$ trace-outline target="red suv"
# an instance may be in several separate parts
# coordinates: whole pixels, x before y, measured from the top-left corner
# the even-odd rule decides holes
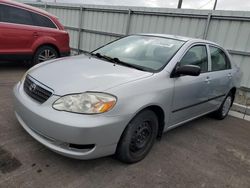
[[[0,60],[27,60],[31,61],[35,64],[51,59],[59,57],[68,56],[70,53],[69,40],[69,36],[62,25],[55,16],[37,8],[12,1],[8,0],[0,0]]]

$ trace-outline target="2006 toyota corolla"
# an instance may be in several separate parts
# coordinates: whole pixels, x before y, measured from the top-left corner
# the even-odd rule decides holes
[[[226,117],[234,99],[237,84],[239,76],[239,69],[231,62],[229,54],[217,44],[208,41],[165,35],[142,34],[140,35],[132,35],[118,40],[100,48],[87,55],[83,55],[56,60],[52,60],[38,65],[30,69],[19,83],[14,87],[16,117],[26,131],[39,142],[58,153],[71,157],[81,159],[89,159],[114,154],[123,162],[131,163],[136,162],[144,158],[150,150],[156,138],[160,137],[162,133],[193,119],[212,112],[219,120]]]

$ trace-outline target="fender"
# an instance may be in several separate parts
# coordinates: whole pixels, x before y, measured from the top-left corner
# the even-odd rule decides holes
[[[43,45],[50,44],[54,46],[58,49],[59,49],[57,43],[57,41],[53,38],[49,36],[41,36],[33,43],[32,48],[32,52],[35,53],[38,48]]]
[[[134,118],[134,116],[144,109],[151,107],[159,107],[163,111],[164,117],[163,123],[167,126],[162,126],[163,130],[160,131],[165,132],[168,127],[172,106],[172,101],[174,93],[174,86],[173,81],[168,79],[170,73],[163,71],[161,73],[142,78],[138,80],[123,84],[106,90],[106,92],[110,93],[114,95],[118,98],[116,106],[112,110],[112,115],[119,115],[123,114],[128,113],[129,118],[130,120]],[[106,116],[110,115],[107,112]],[[155,89],[153,91],[151,86]],[[119,100],[121,98],[124,100]]]

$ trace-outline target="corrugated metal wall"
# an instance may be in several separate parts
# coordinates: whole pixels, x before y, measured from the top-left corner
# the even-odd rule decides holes
[[[146,32],[147,33],[162,33],[179,35],[207,39],[218,43],[228,49],[236,63],[240,66],[243,73],[241,84],[241,87],[250,88],[250,12],[230,11],[195,10],[181,9],[153,8],[128,7],[108,6],[86,5],[83,7],[73,5],[53,4],[42,4],[32,3],[31,5],[46,9],[49,12],[57,16],[69,32],[70,33],[71,41],[70,46],[75,50],[90,51],[122,36],[129,34]]]

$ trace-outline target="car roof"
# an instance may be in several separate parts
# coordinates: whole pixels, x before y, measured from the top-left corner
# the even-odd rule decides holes
[[[41,9],[28,5],[14,1],[10,0],[0,0],[0,4],[1,3],[12,5],[23,8],[39,13],[50,17],[56,18],[57,17]]]
[[[191,42],[199,42],[213,44],[219,46],[219,45],[211,41],[206,40],[197,38],[194,38],[182,36],[176,35],[164,34],[148,33],[139,33],[139,35],[149,36],[153,36],[167,38],[179,40],[186,42],[190,41]]]

